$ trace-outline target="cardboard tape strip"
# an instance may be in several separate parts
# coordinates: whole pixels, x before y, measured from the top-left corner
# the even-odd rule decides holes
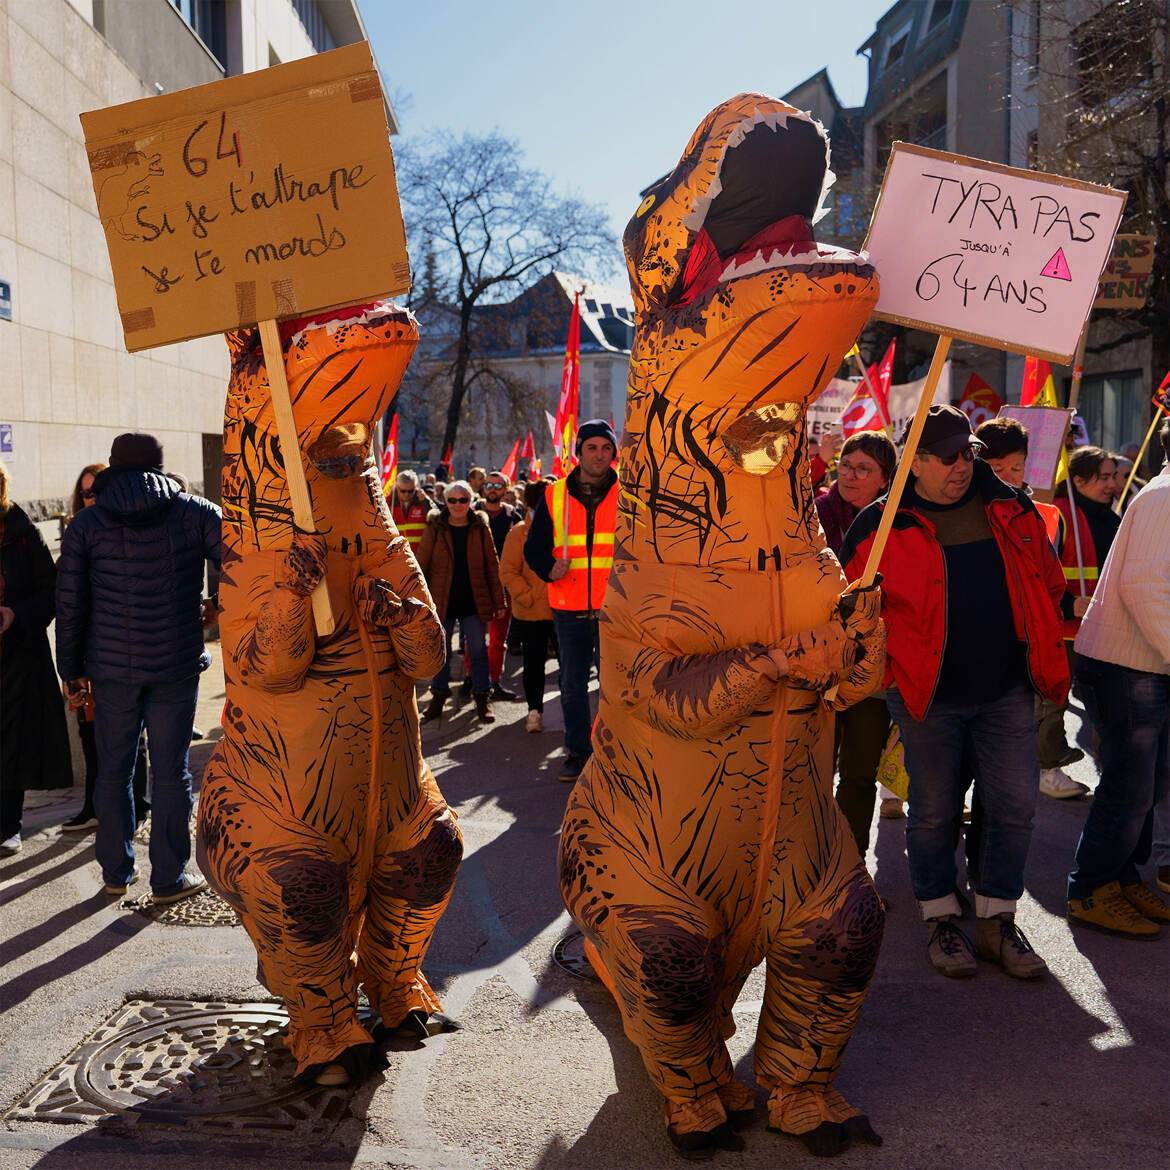
[[[92,172],[126,166],[129,154],[136,151],[138,145],[132,140],[126,140],[88,151],[87,155],[90,168]]]
[[[271,290],[274,300],[274,317],[281,318],[296,315],[298,311],[298,306],[295,292],[294,283],[291,279],[279,279],[271,282]]]
[[[257,320],[256,303],[256,289],[255,282],[237,282],[235,286],[237,314],[239,325],[248,325],[255,324]]]
[[[349,87],[350,98],[352,102],[371,100],[381,100],[382,96],[381,84],[376,74],[371,74],[350,82]]]
[[[122,313],[121,320],[125,334],[153,328],[155,324],[155,316],[152,308],[148,308]]]

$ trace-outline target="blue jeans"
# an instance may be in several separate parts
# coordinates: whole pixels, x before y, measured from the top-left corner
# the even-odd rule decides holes
[[[980,705],[934,702],[921,723],[911,717],[897,689],[888,692],[888,706],[901,734],[909,778],[906,841],[912,887],[924,919],[960,911],[956,897],[955,824],[962,811],[967,778],[963,765],[965,741],[969,746],[981,812],[977,844],[973,852],[975,871],[969,875],[976,897],[976,913],[982,918],[1013,909],[1023,890],[1023,879],[1039,785],[1033,692],[1021,682],[994,701]]]
[[[474,693],[487,693],[490,687],[488,658],[486,644],[486,626],[477,614],[460,617],[450,616],[443,621],[446,641],[446,651],[444,665],[431,681],[432,694],[450,694],[450,668],[453,636],[456,624],[459,625],[463,647],[470,659],[471,667],[472,689]]]
[[[591,712],[588,690],[590,665],[599,665],[598,618],[581,616],[573,611],[553,610],[553,618],[559,651],[561,701],[565,730],[565,746],[568,755],[584,761],[591,753]]]
[[[1144,672],[1078,655],[1075,667],[1081,696],[1100,737],[1101,777],[1075,854],[1076,868],[1069,876],[1068,897],[1082,899],[1115,880],[1126,886],[1141,881],[1136,867],[1150,859],[1154,808],[1165,799],[1170,782],[1170,676]]]
[[[95,853],[107,884],[124,884],[134,869],[133,837],[136,821],[132,783],[139,739],[144,723],[148,734],[152,779],[151,829],[149,850],[152,888],[158,892],[176,884],[186,869],[191,850],[189,825],[192,809],[191,780],[188,756],[196,709],[198,675],[175,682],[140,685],[94,680],[95,724],[98,770],[93,803],[99,821],[95,836]]]

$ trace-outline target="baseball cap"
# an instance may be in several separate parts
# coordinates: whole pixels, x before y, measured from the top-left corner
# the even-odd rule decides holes
[[[934,404],[930,408],[917,445],[917,452],[943,457],[955,454],[969,445],[982,450],[986,445],[972,433],[970,421],[966,414],[952,405]],[[903,443],[908,439],[910,423],[901,439]]]

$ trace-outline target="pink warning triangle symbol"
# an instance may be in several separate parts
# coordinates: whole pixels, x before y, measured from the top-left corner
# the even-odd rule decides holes
[[[1058,248],[1056,252],[1041,271],[1041,275],[1071,282],[1072,278],[1062,249]]]

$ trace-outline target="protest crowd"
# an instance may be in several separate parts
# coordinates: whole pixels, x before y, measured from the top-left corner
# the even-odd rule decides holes
[[[815,120],[761,95],[740,95],[711,112],[688,147],[689,164],[658,181],[625,237],[638,316],[625,420],[578,419],[571,395],[556,418],[554,475],[542,477],[530,435],[499,468],[443,462],[422,475],[375,440],[420,337],[416,317],[388,299],[230,329],[221,508],[191,491],[153,433],[124,432],[79,471],[56,563],[0,466],[0,858],[22,853],[25,790],[72,788],[69,729],[75,723],[85,770],[61,834],[92,834],[102,897],[121,900],[146,875],[153,905],[215,895],[234,909],[256,951],[258,980],[283,1003],[300,1086],[343,1087],[386,1067],[386,1041],[416,1044],[456,1028],[421,965],[457,883],[464,836],[426,761],[427,745],[461,727],[492,737],[555,735],[554,694],[563,742],[554,775],[567,799],[554,882],[663,1104],[668,1140],[686,1158],[739,1149],[757,1100],[728,1055],[733,1007],[754,967],[766,970],[755,1042],[756,1081],[768,1092],[768,1125],[824,1156],[883,1139],[833,1084],[877,965],[888,915],[918,916],[922,960],[946,979],[972,979],[986,963],[1014,980],[1042,981],[1050,968],[1024,928],[1025,875],[1039,801],[1081,802],[1086,813],[1067,851],[1066,922],[1129,942],[1163,938],[1170,890],[1170,411],[1160,406],[1144,486],[1131,477],[1146,448],[1111,453],[1075,424],[1053,454],[1052,483],[1033,492],[1027,468],[1039,436],[1010,411],[974,425],[967,409],[924,396],[913,422],[895,429],[884,400],[894,349],[865,373],[838,425],[812,431],[799,400],[763,396],[811,355],[821,387],[878,302],[876,270],[855,255],[822,256],[811,233],[829,154]],[[190,761],[200,681],[217,638],[226,672],[222,727],[196,794]],[[890,903],[866,867],[876,818],[904,822],[904,856],[915,907]],[[1092,793],[1063,771],[1089,754],[1100,776]],[[772,253],[795,258],[780,280],[752,264]],[[683,356],[706,343],[715,363],[704,372]],[[1077,744],[1068,741],[1069,703],[1084,715]],[[679,208],[704,207],[701,231]]]

